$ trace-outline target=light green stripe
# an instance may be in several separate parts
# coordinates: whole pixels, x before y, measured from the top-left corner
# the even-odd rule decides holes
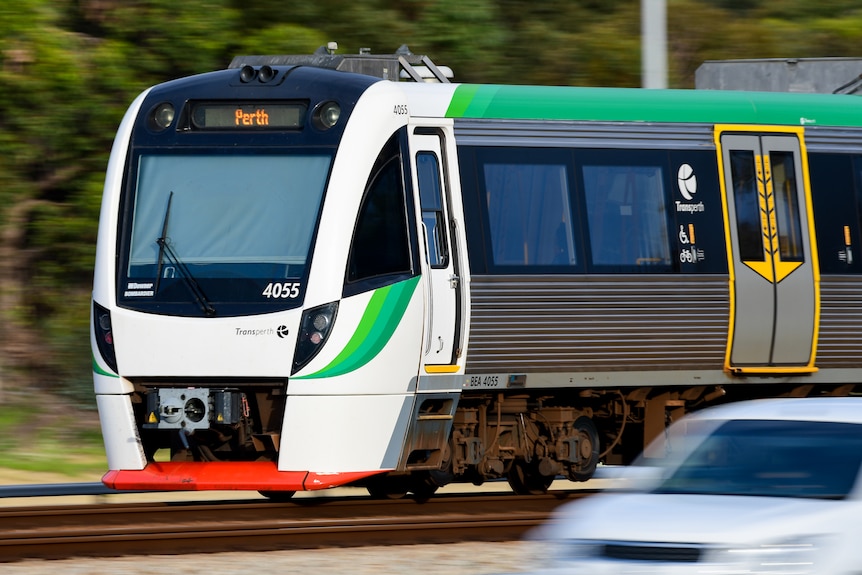
[[[632,121],[643,122],[760,124],[789,125],[862,126],[862,100],[858,96],[844,95],[727,91],[715,90],[658,90],[636,89],[479,85],[462,85],[457,88],[447,111],[447,117],[587,121]]]
[[[316,372],[294,378],[297,379],[310,379],[336,376],[351,372],[365,365],[378,355],[389,341],[403,316],[419,281],[418,276],[409,280],[378,289],[372,296],[360,320],[355,332],[345,346],[328,365]]]
[[[392,335],[399,325],[414,290],[408,288],[407,282],[394,286],[387,298],[393,305],[387,305],[381,312],[375,321],[374,327],[371,336],[365,340],[355,354],[334,371],[338,372],[329,375],[338,375],[352,371],[364,365],[377,356],[389,341]]]
[[[392,286],[390,285],[375,291],[370,300],[366,308],[355,332],[343,350],[321,371],[325,371],[346,361],[349,357],[359,353],[364,343],[372,336],[375,325],[375,320],[380,314],[384,308],[388,294],[391,290]]]

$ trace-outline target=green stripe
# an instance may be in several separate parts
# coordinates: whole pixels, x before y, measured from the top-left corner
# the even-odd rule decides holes
[[[498,87],[491,86],[486,90],[484,86],[476,85],[465,85],[458,88],[447,112],[447,117],[484,117],[485,110],[490,105]]]
[[[645,89],[472,85],[461,85],[456,89],[447,111],[447,117],[548,120],[665,122],[793,125],[862,126],[862,98],[847,95],[725,91],[719,90],[649,90]]]
[[[110,372],[104,370],[98,363],[94,354],[92,357],[92,365],[93,371],[97,374],[116,378],[120,377],[117,374]]]
[[[309,379],[338,376],[351,372],[365,365],[378,355],[390,340],[395,330],[399,325],[419,281],[418,277],[378,289],[372,296],[361,318],[356,330],[345,346],[329,364],[317,372],[294,378],[297,379]]]

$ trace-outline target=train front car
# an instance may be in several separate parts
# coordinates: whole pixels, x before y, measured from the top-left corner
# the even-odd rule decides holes
[[[402,167],[407,144],[406,102],[397,84],[369,77],[304,66],[247,66],[169,82],[149,89],[133,103],[119,129],[107,173],[98,241],[92,316],[95,387],[109,470],[102,481],[113,488],[178,490],[245,489],[280,495],[341,485],[397,468],[414,411],[427,291],[421,281],[417,208],[406,189],[411,175]],[[447,414],[455,408],[446,394],[434,395],[424,409]]]

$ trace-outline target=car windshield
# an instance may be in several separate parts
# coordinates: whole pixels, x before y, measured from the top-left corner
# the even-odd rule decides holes
[[[837,499],[846,497],[855,484],[862,459],[862,425],[829,422],[754,420],[732,420],[722,424],[695,446],[668,477],[662,481],[654,492],[680,494],[711,494]]]

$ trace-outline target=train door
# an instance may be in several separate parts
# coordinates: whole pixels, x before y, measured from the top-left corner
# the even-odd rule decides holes
[[[424,238],[424,251],[427,264],[425,278],[427,295],[426,333],[423,348],[425,369],[428,373],[444,373],[457,371],[457,360],[460,353],[460,327],[462,308],[462,292],[457,245],[454,236],[455,229],[451,215],[449,185],[444,132],[435,129],[417,128],[410,135],[411,145],[413,179],[421,209],[421,234]]]
[[[722,183],[731,284],[731,324],[725,368],[734,373],[795,373],[816,371],[815,362],[819,316],[819,277],[808,177],[802,128],[758,130],[749,127],[721,126],[715,128],[723,179]]]

